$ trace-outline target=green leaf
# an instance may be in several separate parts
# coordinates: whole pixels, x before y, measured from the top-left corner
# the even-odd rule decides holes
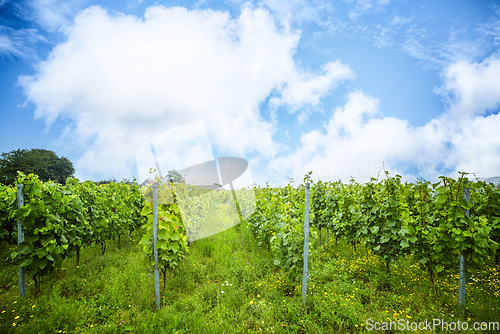
[[[147,231],[141,239],[139,243],[141,245],[146,245],[150,243],[150,240],[152,236],[152,231]]]
[[[46,267],[47,263],[47,259],[44,257],[45,258],[41,258],[39,262],[39,269],[42,270]]]
[[[25,259],[20,263],[19,267],[26,267],[30,265],[33,261],[31,258],[27,258]]]
[[[156,241],[156,248],[159,249],[167,250],[169,246],[167,241],[163,239]]]
[[[173,242],[174,243],[170,243],[168,246],[168,249],[173,251],[176,252],[179,250],[179,244],[175,242]]]
[[[152,205],[145,205],[141,211],[140,215],[142,216],[146,216],[150,214],[151,212],[152,214]]]
[[[57,191],[55,192],[54,192],[52,196],[53,200],[57,203],[61,201],[62,197],[62,194]]]
[[[31,208],[30,206],[25,204],[26,205],[21,206],[18,210],[20,217],[26,217],[30,214],[31,210]]]
[[[32,248],[30,246],[26,244],[23,244],[18,246],[18,253],[25,255],[30,253],[32,252]]]
[[[45,257],[48,253],[48,251],[44,248],[39,248],[35,250],[34,254],[39,258]]]
[[[387,221],[387,226],[392,227],[396,225],[396,221],[395,221],[391,219]]]
[[[170,232],[166,228],[158,231],[158,239],[162,239],[169,240],[171,236]]]
[[[417,237],[414,235],[412,236],[411,236],[407,238],[410,242],[415,243],[417,241]]]
[[[443,194],[439,194],[436,198],[436,203],[441,204],[442,204],[447,201],[445,200],[447,199],[445,195]]]

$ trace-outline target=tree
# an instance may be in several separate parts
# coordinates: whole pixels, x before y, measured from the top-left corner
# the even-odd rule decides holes
[[[114,177],[113,177],[108,180],[102,180],[94,183],[98,185],[104,184],[108,184],[114,182],[114,183],[118,183],[121,181],[119,181]],[[134,178],[131,180],[127,178],[123,178],[122,182],[127,185],[136,184],[136,179]]]
[[[32,173],[37,174],[42,181],[52,180],[65,185],[66,178],[72,176],[75,171],[72,162],[65,157],[59,158],[53,151],[42,149],[20,149],[1,154],[0,163],[0,183],[7,185],[14,183],[17,175],[17,171],[21,171],[26,174]]]
[[[104,180],[104,179],[100,181],[96,182],[93,182],[98,185],[104,184],[108,184],[112,182],[117,183],[119,183],[119,181],[115,180],[117,179],[113,177],[108,180]]]
[[[175,184],[184,182],[184,180],[181,174],[174,170],[170,170],[167,175],[167,177],[166,177],[168,181]]]

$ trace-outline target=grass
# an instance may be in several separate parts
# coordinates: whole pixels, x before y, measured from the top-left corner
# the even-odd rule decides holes
[[[115,242],[110,242],[105,255],[100,256],[100,246],[84,249],[81,255],[80,268],[75,267],[75,258],[67,259],[61,268],[42,280],[41,294],[37,298],[33,297],[34,284],[28,284],[26,297],[18,298],[17,269],[3,262],[0,270],[3,280],[0,296],[0,333],[262,333],[368,333],[367,320],[386,322],[405,319],[418,322],[435,319],[468,321],[470,327],[475,322],[500,321],[500,268],[488,263],[484,277],[470,276],[467,287],[467,307],[463,317],[457,308],[458,275],[437,280],[438,295],[436,295],[424,269],[414,264],[410,255],[392,263],[390,276],[385,275],[385,263],[358,244],[356,255],[351,245],[333,240],[321,247],[310,261],[310,276],[308,286],[308,313],[303,311],[300,285],[292,296],[285,274],[276,269],[266,248],[259,248],[243,224],[194,243],[188,256],[178,268],[168,274],[165,291],[162,295],[160,311],[154,311],[154,293],[152,276],[145,255],[137,244],[141,236],[133,234],[129,243],[116,250]],[[444,333],[448,331],[437,328],[435,332]],[[431,330],[420,333],[435,333]]]

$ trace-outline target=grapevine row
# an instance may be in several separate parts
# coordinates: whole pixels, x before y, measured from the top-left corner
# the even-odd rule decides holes
[[[274,260],[275,265],[287,274],[290,283],[293,291],[297,285],[300,274],[303,268],[303,253],[304,241],[305,189],[304,185],[294,188],[292,179],[289,184],[283,188],[271,188],[268,186],[264,188],[256,188],[256,210],[247,221],[247,225],[250,231],[256,238],[259,245],[267,245]],[[313,246],[316,242],[318,234],[317,228],[312,226],[310,230],[309,241],[310,253],[314,256],[315,249]]]
[[[486,259],[495,255],[498,264],[500,236],[500,190],[489,184],[476,180],[469,180],[466,173],[461,173],[458,179],[441,176],[436,183],[420,180],[413,183],[403,182],[398,174],[391,178],[387,172],[382,180],[372,178],[369,182],[361,184],[352,180],[348,183],[319,181],[311,187],[311,243],[315,244],[316,232],[323,228],[328,228],[336,238],[342,238],[354,245],[363,244],[385,261],[388,275],[392,262],[407,254],[413,255],[414,259],[426,267],[433,285],[437,276],[447,274],[457,268],[459,254],[465,255],[470,269],[479,269]],[[283,188],[256,188],[257,198],[257,209],[248,221],[249,228],[260,244],[268,244],[276,264],[292,276],[298,273],[301,263],[303,239],[304,186],[294,187],[290,184]],[[470,200],[463,195],[470,190]]]
[[[1,186],[0,194],[0,241],[7,241],[10,234],[16,241],[18,236],[15,220],[20,220],[25,239],[11,252],[10,257],[14,264],[26,269],[33,276],[37,293],[40,288],[40,277],[51,273],[66,258],[76,253],[78,266],[80,248],[101,243],[104,254],[106,241],[114,239],[129,230],[134,230],[140,227],[143,219],[140,215],[144,199],[137,184],[111,183],[107,185],[97,185],[90,181],[80,183],[74,178],[68,178],[65,185],[58,184],[51,181],[43,182],[34,174],[25,175],[19,172],[15,183],[23,185],[24,203],[18,210],[17,201],[17,188],[13,186]]]

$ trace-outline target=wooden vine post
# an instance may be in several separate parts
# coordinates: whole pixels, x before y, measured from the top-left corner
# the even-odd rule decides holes
[[[304,229],[304,241],[303,264],[303,272],[302,289],[302,293],[304,309],[307,310],[306,302],[307,292],[308,267],[309,249],[309,208],[310,188],[310,184],[306,182],[305,187],[305,206]]]
[[[458,300],[458,304],[460,308],[462,315],[464,312],[465,299],[466,285],[467,263],[466,256],[462,253],[460,254],[459,275],[459,281]],[[464,198],[468,203],[470,200],[470,186],[464,190]],[[465,217],[468,218],[469,216],[469,209],[464,209]]]
[[[26,292],[25,289],[25,281],[26,267],[18,267],[19,291],[19,296],[24,297]],[[17,205],[18,211],[24,204],[24,184],[17,184]],[[17,219],[18,235],[18,245],[22,243],[25,239],[24,232],[21,225],[21,219]]]
[[[153,243],[154,265],[154,273],[155,295],[155,299],[156,309],[160,309],[160,286],[159,279],[158,256],[158,250],[156,246],[158,237],[158,183],[154,181],[153,186]]]

